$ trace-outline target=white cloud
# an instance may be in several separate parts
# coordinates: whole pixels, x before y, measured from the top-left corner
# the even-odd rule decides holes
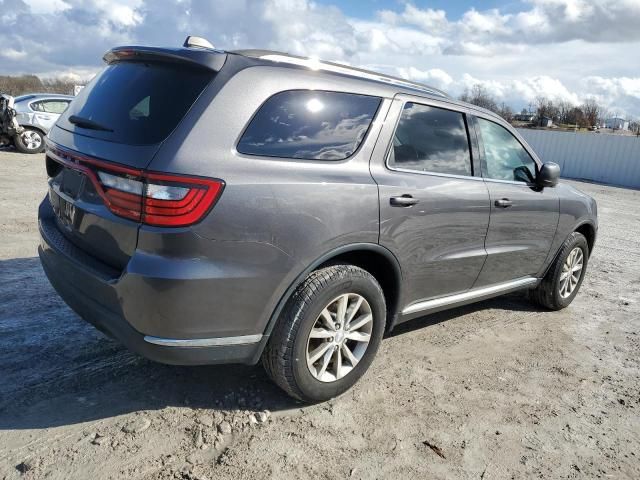
[[[631,115],[640,116],[640,77],[631,78],[627,77],[611,78],[605,78],[598,76],[592,76],[584,79],[581,83],[583,90],[588,92],[600,102],[606,105],[612,114],[620,116]]]
[[[482,83],[502,101],[525,103],[540,95],[577,102],[590,96],[635,115],[640,115],[637,64],[633,61],[640,48],[640,0],[525,0],[524,11],[509,14],[499,9],[470,9],[457,20],[449,20],[444,10],[417,7],[414,3],[401,3],[397,9],[375,12],[368,21],[347,16],[336,6],[329,6],[308,0],[167,0],[160,5],[150,0],[0,0],[0,59],[0,73],[93,71],[99,67],[102,54],[115,45],[133,43],[178,46],[187,34],[204,35],[220,48],[267,48],[357,65],[370,67],[434,85],[456,95],[472,82]],[[25,34],[24,25],[31,25]]]
[[[427,83],[437,88],[446,90],[447,89],[454,84],[454,79],[446,72],[440,69],[432,69],[425,71],[420,70],[414,67],[404,68],[399,66],[396,70],[397,75],[403,78],[414,81]]]
[[[30,9],[33,14],[50,14],[59,13],[72,7],[63,0],[24,0],[24,2]]]
[[[18,60],[23,59],[27,57],[27,52],[23,51],[19,51],[15,49],[8,47],[10,48],[5,48],[0,50],[0,57],[3,57],[7,59],[14,60]]]
[[[511,15],[503,15],[496,9],[489,10],[481,13],[474,9],[471,9],[464,14],[459,24],[466,32],[472,36],[482,35],[483,36],[508,35],[513,31],[508,25]]]
[[[432,34],[444,31],[448,26],[448,22],[446,18],[446,12],[443,10],[426,9],[422,10],[409,3],[405,5],[404,12],[398,13],[387,10],[378,12],[378,16],[382,23],[393,25],[403,23],[415,26],[427,32]]]
[[[508,80],[510,81],[480,80],[465,73],[461,83],[466,88],[470,88],[477,84],[481,84],[499,100],[508,103],[522,102],[526,103],[534,101],[538,97],[546,97],[550,99],[555,99],[564,100],[576,105],[580,103],[582,99],[575,93],[571,91],[558,79],[547,76],[538,76],[529,78]]]

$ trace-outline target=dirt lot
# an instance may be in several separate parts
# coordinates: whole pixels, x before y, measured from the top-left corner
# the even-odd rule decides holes
[[[369,373],[353,390],[336,400],[316,406],[297,405],[269,383],[260,367],[168,367],[150,362],[131,354],[84,323],[55,294],[43,274],[37,258],[36,210],[46,186],[42,156],[29,156],[0,151],[0,473],[0,478],[92,479],[415,478],[431,479],[562,478],[640,478],[640,192],[576,182],[577,187],[597,198],[601,222],[598,242],[581,292],[571,307],[556,314],[535,309],[519,294],[411,321],[385,340]]]

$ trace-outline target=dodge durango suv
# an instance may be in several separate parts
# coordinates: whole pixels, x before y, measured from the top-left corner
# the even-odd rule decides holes
[[[166,364],[262,363],[272,379],[290,395],[309,402],[324,401],[349,389],[368,370],[384,334],[400,323],[426,314],[519,290],[527,290],[530,298],[546,309],[557,310],[569,306],[581,286],[598,231],[595,200],[559,180],[559,166],[543,162],[511,126],[494,113],[450,98],[438,89],[381,74],[270,51],[220,51],[190,36],[182,48],[118,47],[104,55],[106,65],[61,116],[46,138],[46,166],[50,191],[39,208],[40,256],[46,275],[61,297],[83,318],[139,354]]]

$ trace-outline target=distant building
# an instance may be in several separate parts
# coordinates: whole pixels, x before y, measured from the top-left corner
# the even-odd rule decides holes
[[[605,120],[605,128],[617,130],[629,130],[629,121],[623,119],[619,117],[614,117]]]
[[[527,114],[520,113],[515,115],[514,118],[516,121],[529,122],[533,122],[535,118],[534,114],[525,113]]]
[[[550,127],[553,125],[553,121],[551,118],[544,116],[540,118],[539,122],[539,126],[544,127]]]

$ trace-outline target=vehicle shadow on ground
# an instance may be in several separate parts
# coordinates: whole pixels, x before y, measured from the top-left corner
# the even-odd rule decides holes
[[[101,334],[71,311],[57,295],[44,275],[38,258],[0,260],[0,429],[22,429],[45,428],[98,420],[138,411],[159,410],[170,407],[235,410],[264,410],[278,411],[299,408],[305,405],[290,398],[269,380],[261,366],[224,365],[220,366],[184,367],[163,365],[146,360],[128,351],[118,343]],[[534,309],[523,297],[510,296],[413,320],[397,327],[391,335],[398,335],[437,324],[457,316],[486,308],[515,309]]]
[[[130,352],[117,342],[106,337],[76,315],[57,295],[44,275],[38,258],[0,260],[0,429],[24,429],[53,427],[100,419],[142,410],[159,410],[170,406],[230,410],[285,410],[302,406],[271,383],[261,366],[225,365],[217,366],[185,367],[164,365],[149,361]]]

